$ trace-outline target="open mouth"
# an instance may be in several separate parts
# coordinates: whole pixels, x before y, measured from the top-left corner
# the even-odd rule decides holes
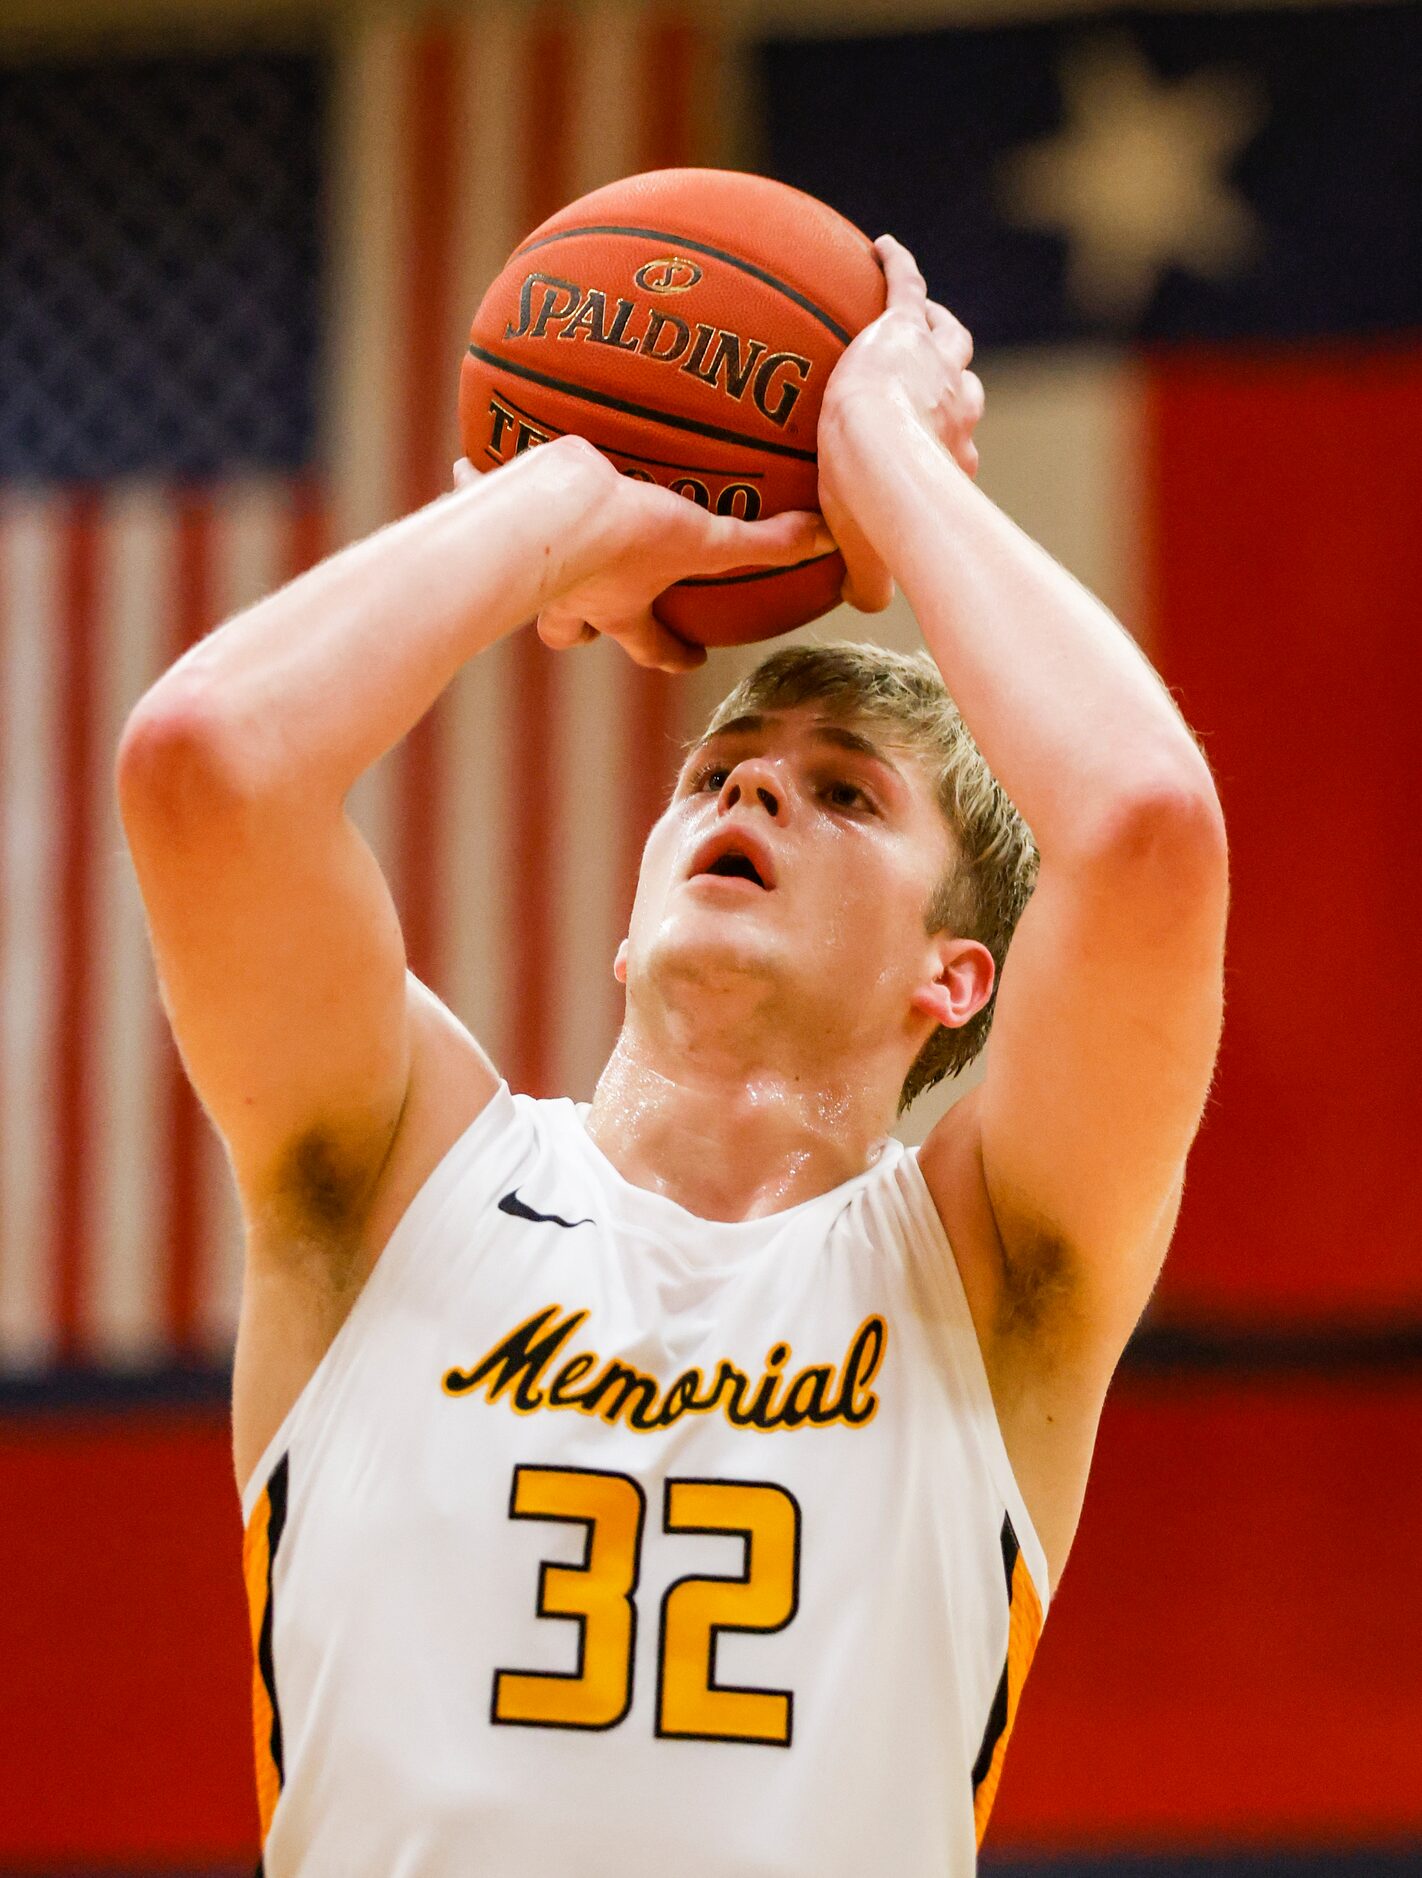
[[[725,878],[739,878],[750,882],[764,890],[767,885],[748,856],[737,853],[728,853],[721,856],[703,871],[702,877],[707,874]]]
[[[699,845],[694,856],[688,878],[693,879],[710,877],[741,881],[764,892],[773,892],[777,885],[775,857],[768,842],[754,829],[723,825],[710,833]]]

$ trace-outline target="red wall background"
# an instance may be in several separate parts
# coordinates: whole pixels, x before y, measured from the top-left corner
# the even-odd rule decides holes
[[[1383,1843],[1422,1838],[1422,1628],[1412,1575],[1422,1547],[1422,1380],[1410,1377],[1237,1380],[1124,1377],[1107,1409],[1080,1539],[1044,1633],[1011,1750],[989,1843],[996,1849],[1082,1846]],[[250,1663],[239,1563],[240,1527],[224,1410],[216,1407],[72,1417],[49,1411],[10,1419],[0,1451],[0,1535],[11,1593],[0,1609],[0,1864],[236,1865],[257,1853],[248,1702]]]

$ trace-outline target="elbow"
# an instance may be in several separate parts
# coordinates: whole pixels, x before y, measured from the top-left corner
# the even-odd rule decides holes
[[[1126,791],[1103,817],[1090,846],[1093,856],[1108,868],[1177,882],[1194,896],[1214,893],[1223,900],[1228,890],[1228,844],[1222,805],[1203,759],[1198,757]]]
[[[159,820],[170,826],[208,820],[219,804],[239,800],[243,792],[235,732],[206,695],[190,687],[166,686],[161,681],[135,706],[126,723],[116,752],[115,781],[120,811],[126,828]]]

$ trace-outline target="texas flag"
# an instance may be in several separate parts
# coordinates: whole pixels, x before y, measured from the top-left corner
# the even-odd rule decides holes
[[[1422,1320],[1422,1286],[1411,1172],[1422,1109],[1416,1091],[1419,925],[1415,835],[1417,620],[1422,590],[1422,145],[1415,130],[1422,19],[1414,7],[1136,12],[882,37],[776,41],[760,53],[767,167],[876,232],[891,230],[915,250],[931,287],[974,331],[989,403],[981,432],[983,486],[1118,611],[1164,675],[1211,761],[1229,822],[1234,878],[1223,1050],[1158,1307],[1158,1321],[1377,1325]]]

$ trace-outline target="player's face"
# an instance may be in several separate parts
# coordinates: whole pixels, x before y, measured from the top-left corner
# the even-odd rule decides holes
[[[925,933],[924,914],[930,895],[954,857],[954,845],[923,766],[871,727],[845,723],[808,706],[738,718],[696,748],[683,767],[672,799],[646,844],[628,946],[619,970],[635,996],[643,987],[676,1005],[712,992],[743,996],[751,1008],[821,1036],[834,1052],[853,1048],[860,1037],[880,1046],[897,1025],[910,1043],[916,1023],[908,998],[939,963],[934,939]]]

